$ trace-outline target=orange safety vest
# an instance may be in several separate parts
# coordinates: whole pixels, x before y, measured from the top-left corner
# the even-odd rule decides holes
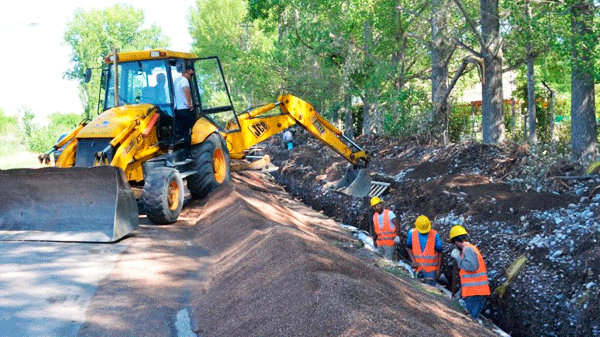
[[[483,296],[491,294],[488,279],[486,267],[482,256],[477,247],[469,243],[464,243],[463,251],[468,247],[472,248],[476,252],[478,261],[478,269],[472,272],[461,269],[460,272],[460,276],[462,291],[462,297],[475,296],[479,295]],[[464,252],[460,255],[464,258]]]
[[[374,226],[374,230],[377,235],[377,246],[394,246],[394,239],[396,235],[396,229],[394,224],[389,222],[389,210],[385,209],[383,213],[383,224],[379,223],[378,213],[374,213],[373,218]]]
[[[418,232],[415,228],[412,231],[412,251],[415,262],[418,264],[416,271],[433,272],[438,270],[439,259],[438,255],[435,251],[435,240],[437,232],[433,229],[429,231],[426,244],[424,251],[422,250],[419,238]]]

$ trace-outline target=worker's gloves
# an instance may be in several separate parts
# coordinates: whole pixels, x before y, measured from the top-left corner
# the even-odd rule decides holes
[[[394,241],[395,244],[400,244],[401,241],[399,236],[395,236]]]
[[[458,261],[460,260],[461,256],[461,255],[458,249],[456,248],[454,248],[451,253],[451,257]]]

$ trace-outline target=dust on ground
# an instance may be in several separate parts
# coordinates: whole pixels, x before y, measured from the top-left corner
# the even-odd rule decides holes
[[[374,180],[390,183],[390,188],[382,197],[385,205],[395,211],[407,233],[420,213],[427,215],[443,238],[447,238],[449,230],[455,224],[464,225],[469,232],[471,241],[479,246],[486,262],[493,290],[506,281],[505,270],[520,256],[525,254],[528,260],[502,298],[494,293],[490,307],[483,314],[513,336],[600,336],[600,248],[600,176],[587,177],[581,165],[564,160],[548,164],[526,146],[510,145],[499,147],[472,142],[439,147],[422,145],[415,139],[402,140],[362,136],[355,141],[374,157],[368,167]],[[284,150],[276,138],[262,144],[264,150],[281,169],[273,175],[294,197],[342,223],[369,230],[372,215],[367,198],[355,198],[323,190],[327,183],[341,178],[349,165],[342,158],[308,135],[299,130],[293,151]],[[446,258],[442,272],[452,279],[451,258]],[[452,246],[446,243],[445,252],[448,257]]]
[[[279,185],[265,179],[265,175],[247,172],[234,175],[234,181],[223,185],[204,199],[194,201],[187,206],[176,224],[168,226],[143,225],[129,240],[128,248],[111,273],[100,285],[86,313],[87,320],[79,332],[81,336],[122,336],[126,335],[165,336],[182,335],[175,328],[176,317],[185,310],[189,315],[190,335],[209,336],[495,336],[490,330],[472,320],[451,301],[440,295],[438,290],[392,274],[377,266],[379,259],[364,260],[359,258],[366,250],[357,248],[357,241],[334,221],[292,199]]]

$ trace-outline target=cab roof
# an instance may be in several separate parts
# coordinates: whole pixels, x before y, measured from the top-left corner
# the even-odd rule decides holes
[[[122,52],[118,52],[118,61],[121,62],[135,61],[150,60],[165,59],[174,58],[178,58],[191,60],[198,59],[198,56],[194,54],[167,50],[157,49],[151,50]],[[109,64],[113,62],[113,54],[110,54],[105,57],[105,62]]]

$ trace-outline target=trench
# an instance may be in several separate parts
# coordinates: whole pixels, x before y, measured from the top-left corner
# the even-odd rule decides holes
[[[509,186],[507,176],[514,175],[527,179],[535,177],[519,175],[528,172],[524,166],[527,154],[517,148],[502,148],[475,143],[457,144],[442,148],[424,146],[407,141],[369,137],[357,140],[364,148],[375,155],[369,166],[372,178],[393,184],[381,198],[398,216],[406,234],[419,214],[427,214],[443,239],[447,237],[449,229],[453,224],[465,224],[473,241],[480,249],[485,259],[492,292],[506,281],[506,269],[523,254],[529,260],[507,288],[503,297],[492,295],[482,315],[512,336],[600,336],[600,293],[597,278],[600,273],[600,248],[596,248],[600,237],[600,178],[580,183],[573,181],[558,185],[546,176],[532,185],[541,190],[523,188],[529,180],[519,180],[521,185]],[[367,198],[356,198],[323,191],[324,184],[341,178],[347,164],[334,153],[323,150],[321,145],[300,133],[292,151],[284,150],[277,140],[267,141],[263,150],[280,169],[271,173],[275,181],[296,199],[340,223],[369,231],[373,215]],[[552,167],[556,175],[562,176],[574,170],[570,165]],[[445,258],[441,273],[452,276],[451,258]],[[444,246],[444,256],[450,257],[451,248],[447,242]],[[401,249],[401,259],[408,260],[405,250]]]
[[[526,294],[521,294],[525,299],[517,303],[509,300],[517,294],[511,292],[510,287],[503,301],[491,296],[486,307],[480,314],[512,337],[523,337],[532,336],[532,331],[539,331],[533,335],[556,336],[574,335],[581,336],[595,336],[594,331],[589,331],[589,334],[564,330],[556,333],[551,330],[552,326],[551,322],[557,320],[567,320],[566,313],[550,313],[544,321],[533,321],[531,317],[533,316],[532,312],[537,312],[536,305],[536,298]],[[343,224],[352,226],[365,231],[369,231],[369,223],[372,213],[368,212],[369,208],[366,201],[351,200],[354,198],[343,196],[328,196],[316,190],[307,181],[298,181],[288,176],[275,172],[273,175],[277,183],[281,185],[293,196],[312,208],[330,217]],[[445,263],[442,268],[442,275],[453,275],[452,265]],[[451,291],[452,277],[459,277],[455,269],[455,275],[448,277],[449,283],[444,285],[447,290]],[[400,259],[408,262],[408,256],[405,251],[401,249]],[[447,245],[444,252],[445,256],[450,256],[450,250]],[[492,291],[494,290],[494,283],[491,283]],[[348,208],[339,207],[340,203]]]

